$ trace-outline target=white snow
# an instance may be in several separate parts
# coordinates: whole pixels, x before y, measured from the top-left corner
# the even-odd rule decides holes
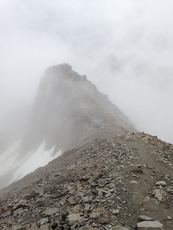
[[[38,168],[47,165],[48,163],[62,154],[62,151],[59,151],[55,154],[53,154],[54,149],[55,145],[52,149],[48,150],[45,150],[45,142],[44,142],[34,151],[32,151],[26,155],[21,155],[21,153],[19,157],[19,150],[21,141],[17,141],[15,144],[2,154],[0,156],[0,188],[1,188],[10,184],[20,179],[26,175],[34,171]],[[9,180],[4,182],[7,179],[3,179],[9,172],[12,172],[12,175],[11,175]]]

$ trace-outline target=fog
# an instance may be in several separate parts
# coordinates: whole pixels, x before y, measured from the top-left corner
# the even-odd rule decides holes
[[[173,67],[172,63],[173,57],[173,4],[172,0],[147,0],[143,1],[137,0],[106,0],[108,1],[90,0],[53,0],[49,1],[43,0],[0,0],[0,122],[6,114],[10,107],[18,103],[23,103],[32,104],[41,77],[48,66],[65,62],[71,64],[75,70],[81,74],[86,74],[89,79],[118,106],[132,121],[136,126],[138,130],[147,132],[158,136],[166,141],[173,142],[172,132],[173,128],[173,108],[172,104],[173,92]]]

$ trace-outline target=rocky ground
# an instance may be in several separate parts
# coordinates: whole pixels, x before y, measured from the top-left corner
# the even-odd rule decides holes
[[[0,192],[0,229],[10,230],[33,230],[38,229],[42,230],[55,229],[63,230],[69,229],[92,230],[96,229],[107,230],[125,230],[136,229],[145,230],[157,229],[172,230],[173,228],[173,154],[173,146],[147,134],[141,133],[132,134],[128,133],[118,137],[117,136],[107,139],[100,138],[75,150],[68,151],[45,167],[40,169]]]

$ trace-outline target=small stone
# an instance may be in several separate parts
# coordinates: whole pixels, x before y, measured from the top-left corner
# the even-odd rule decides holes
[[[45,214],[48,216],[50,216],[56,214],[59,210],[59,208],[51,208],[47,209],[44,213]]]
[[[159,181],[154,184],[157,186],[162,186],[162,187],[166,186],[166,182],[164,181]]]
[[[87,196],[83,198],[82,202],[85,203],[91,203],[89,202],[93,199],[92,198],[91,196]]]
[[[81,214],[72,214],[67,216],[67,221],[69,225],[73,225],[75,222],[82,223],[84,220],[84,218],[79,215]]]
[[[151,221],[154,220],[150,217],[144,215],[140,215],[138,219],[140,221]]]
[[[128,170],[133,173],[143,174],[142,165],[141,164],[137,165],[134,165],[132,164],[128,166]]]
[[[113,189],[109,189],[108,192],[110,193],[114,193],[115,190]]]
[[[85,182],[89,180],[89,177],[85,176],[81,177],[80,180],[79,178],[80,182]]]
[[[97,219],[100,215],[100,213],[91,213],[90,218],[95,219]]]
[[[112,230],[129,230],[129,228],[123,227],[119,225],[115,225],[117,226],[112,227]]]
[[[77,203],[75,199],[73,198],[75,197],[70,197],[69,199],[68,197],[68,201],[71,205],[75,205]]]
[[[171,220],[173,219],[169,216],[167,216],[168,221],[169,220]]]
[[[121,210],[114,210],[111,212],[115,215],[118,215],[120,211]]]
[[[110,222],[110,218],[107,214],[103,214],[105,215],[100,216],[99,220],[101,224],[108,224]]]
[[[156,230],[164,228],[163,227],[163,225],[158,221],[144,221],[137,224],[138,229],[142,230],[147,229],[145,230],[150,229],[158,229]]]
[[[97,184],[93,182],[92,181],[91,186],[92,188],[97,187]]]
[[[88,204],[86,204],[84,209],[85,211],[89,211],[90,209],[90,205]]]
[[[38,229],[41,230],[49,230],[49,229],[48,225],[43,225]]]
[[[39,223],[40,221],[40,225],[43,225],[47,223],[48,222],[48,218],[44,218],[40,219]]]
[[[134,180],[130,181],[130,184],[138,184],[138,182]]]
[[[81,209],[81,205],[75,205],[75,206],[69,209],[68,212],[70,214],[79,214]]]
[[[163,197],[160,189],[155,189],[153,192],[156,199],[158,199],[160,202],[163,198]]]

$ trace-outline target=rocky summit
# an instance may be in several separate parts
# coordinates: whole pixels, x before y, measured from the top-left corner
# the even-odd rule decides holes
[[[69,150],[75,147],[78,147],[92,139],[100,136],[112,134],[112,132],[121,133],[124,129],[130,131],[136,130],[126,116],[114,105],[109,101],[107,96],[98,91],[96,87],[89,81],[87,79],[85,75],[80,75],[71,69],[73,68],[68,64],[60,64],[62,65],[53,66],[47,69],[41,80],[37,95],[33,106],[31,118],[27,132],[22,141],[22,152],[28,150],[38,147],[44,139],[46,143],[46,148],[50,148],[55,145],[54,152],[60,149],[64,151]]]
[[[46,147],[54,145],[64,148],[63,154],[45,166],[38,169],[0,191],[0,230],[53,230],[68,230],[72,229],[87,230],[131,230],[135,229],[144,230],[173,230],[173,145],[160,140],[156,137],[143,133],[136,132],[133,126],[126,116],[92,85],[85,77],[73,72],[69,65],[64,64],[49,68],[42,79],[32,111],[29,128],[25,133],[21,148],[34,148],[43,137],[46,141]],[[29,133],[31,140],[29,144]]]
[[[28,173],[33,171],[40,166],[43,166],[51,160],[55,158],[65,151],[82,146],[84,144],[89,142],[95,138],[112,136],[113,133],[117,135],[121,134],[126,130],[135,132],[135,128],[125,115],[110,101],[107,96],[102,94],[86,77],[75,72],[69,64],[62,64],[50,67],[46,70],[41,80],[35,100],[32,107],[28,110],[23,106],[18,108],[7,117],[0,128],[0,189],[23,177]]]

